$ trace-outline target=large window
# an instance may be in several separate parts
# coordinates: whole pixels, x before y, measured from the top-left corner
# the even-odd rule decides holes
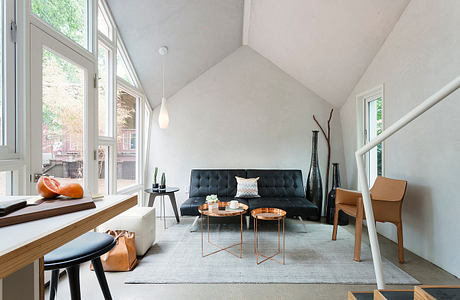
[[[42,100],[42,172],[57,177],[61,182],[66,180],[82,182],[83,174],[84,130],[84,98],[85,94],[84,79],[84,72],[77,66],[69,62],[55,54],[47,50],[43,50],[43,70],[42,79],[43,83]]]
[[[89,19],[88,0],[31,0],[31,9],[34,14],[47,23],[55,29],[86,49],[89,49]]]
[[[143,195],[145,156],[148,144],[144,139],[148,134],[150,109],[124,46],[110,15],[105,1],[99,1],[98,9],[98,49],[99,103],[98,107],[99,125],[98,174],[98,189],[100,193],[138,193],[142,197],[138,200],[141,204]]]
[[[143,195],[145,155],[149,149],[146,139],[151,109],[105,0],[32,0],[28,1],[0,0],[0,114],[0,195],[16,193],[35,193],[35,178],[42,173],[53,175],[63,180],[81,181],[92,192],[111,194],[119,192]],[[15,13],[20,14],[20,19],[29,23],[19,22],[16,35]],[[30,69],[29,75],[16,71],[16,64],[21,69]],[[23,113],[29,110],[30,118]]]

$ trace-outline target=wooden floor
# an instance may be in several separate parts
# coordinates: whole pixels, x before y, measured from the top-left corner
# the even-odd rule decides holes
[[[105,273],[114,299],[137,299],[178,299],[248,299],[252,300],[267,299],[313,299],[317,300],[346,299],[348,290],[365,291],[376,289],[373,285],[314,284],[193,284],[123,284],[127,273]],[[383,256],[424,284],[460,285],[460,279],[443,270],[429,262],[408,251],[405,252],[406,258],[406,263],[402,265],[398,263],[397,252],[397,244],[379,235],[380,246]],[[101,292],[94,273],[90,271],[88,265],[84,264],[81,268],[82,299],[103,299]],[[62,276],[59,286],[57,299],[69,299],[69,290],[66,276]],[[161,238],[163,231],[163,222],[157,219],[157,238]],[[392,285],[386,287],[393,289],[403,289],[409,287],[402,285]],[[171,226],[176,222],[172,216],[166,220]],[[354,234],[354,225],[347,225],[346,229]],[[184,218],[180,221],[192,223],[193,218]],[[363,243],[368,243],[367,235],[363,233]],[[350,249],[350,259],[352,259],[353,249]]]

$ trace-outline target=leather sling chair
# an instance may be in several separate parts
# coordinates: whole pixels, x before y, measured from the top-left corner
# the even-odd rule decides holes
[[[407,181],[387,178],[378,176],[373,186],[370,190],[372,204],[375,220],[377,222],[390,222],[396,225],[397,229],[398,243],[398,255],[400,264],[404,262],[403,234],[401,213],[402,207],[402,202],[405,195],[407,185]],[[347,214],[356,218],[354,258],[355,261],[360,261],[362,226],[362,220],[366,219],[364,209],[362,197],[362,193],[339,188],[336,191],[334,223],[332,236],[332,240],[336,240],[337,235],[338,217],[339,210]]]

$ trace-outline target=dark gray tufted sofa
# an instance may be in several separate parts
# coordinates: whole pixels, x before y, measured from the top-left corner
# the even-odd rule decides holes
[[[239,198],[239,201],[249,206],[248,214],[253,209],[264,207],[271,207],[283,209],[287,212],[287,217],[299,217],[306,218],[317,215],[318,207],[305,198],[305,194],[301,170],[259,169],[193,169],[191,173],[189,198],[180,207],[181,215],[186,216],[199,216],[198,207],[204,203],[207,195],[213,194],[217,194],[220,201],[230,201],[235,199],[237,184],[235,176],[246,178],[250,178],[261,177],[258,181],[258,190],[260,198],[243,199]]]

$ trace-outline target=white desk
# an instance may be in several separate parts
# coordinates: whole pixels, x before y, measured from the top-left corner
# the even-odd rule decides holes
[[[32,299],[39,300],[43,298],[43,266],[42,257],[47,253],[61,246],[112,218],[137,204],[137,196],[123,195],[110,195],[99,201],[95,202],[96,208],[29,222],[8,226],[0,228],[0,300],[19,299]],[[19,197],[8,197],[10,199]]]

